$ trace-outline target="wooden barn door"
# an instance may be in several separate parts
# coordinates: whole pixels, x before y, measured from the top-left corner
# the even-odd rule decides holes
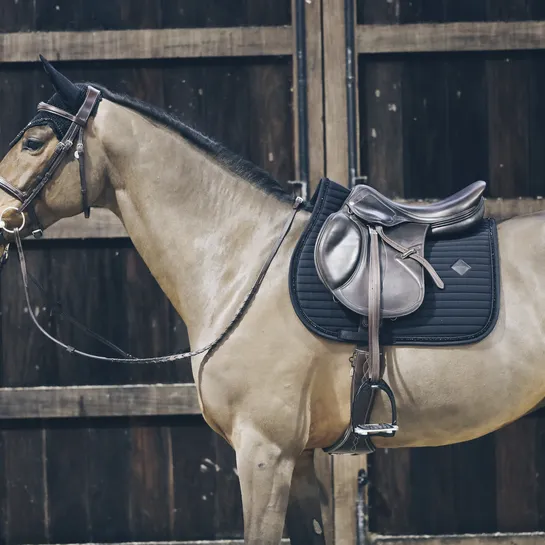
[[[499,0],[493,1],[425,0],[356,0],[356,47],[358,51],[359,147],[360,154],[359,175],[392,198],[431,199],[444,197],[479,179],[488,180],[487,212],[500,219],[544,208],[540,197],[545,194],[545,166],[543,148],[545,140],[545,53],[545,13],[543,2]],[[441,448],[382,450],[368,458],[370,478],[369,495],[370,530],[378,541],[398,543],[398,539],[379,538],[375,535],[415,536],[402,542],[443,543],[424,535],[545,531],[545,413],[535,413],[495,433],[467,443]],[[543,543],[545,536],[516,536],[494,537],[496,544]],[[449,543],[488,543],[489,537],[467,537]],[[530,28],[541,37],[536,41],[528,37]]]
[[[81,335],[71,324],[47,312],[45,298],[33,291],[34,308],[26,308],[15,256],[1,276],[0,447],[0,540],[1,544],[161,542],[233,540],[242,538],[241,500],[233,450],[206,426],[200,415],[189,365],[186,361],[169,365],[115,365],[79,359],[61,351],[41,336],[28,319],[30,311],[57,336],[81,349],[106,354],[103,347]],[[53,93],[36,56],[40,51],[75,81],[96,81],[116,91],[128,93],[170,111],[274,174],[288,189],[287,181],[295,178],[291,1],[138,0],[10,1],[0,3],[0,153],[4,154],[10,141],[32,117],[37,103]],[[163,355],[189,348],[185,328],[118,224],[109,214],[93,213],[91,220],[63,221],[41,241],[26,241],[29,269],[46,288],[53,301],[60,300],[67,312],[136,356]]]

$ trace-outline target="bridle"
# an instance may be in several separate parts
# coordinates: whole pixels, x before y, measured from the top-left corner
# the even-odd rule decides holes
[[[76,150],[74,154],[79,163],[82,206],[85,217],[90,218],[90,208],[88,200],[87,187],[84,158],[84,131],[90,117],[101,95],[97,89],[88,85],[85,99],[77,114],[73,115],[55,106],[42,102],[38,104],[37,110],[51,113],[69,120],[71,124],[63,138],[57,145],[54,152],[42,171],[37,175],[34,186],[28,191],[20,190],[0,176],[0,189],[21,202],[21,206],[15,210],[23,216],[22,224],[18,227],[20,231],[25,224],[24,212],[28,210],[33,226],[32,234],[36,238],[40,238],[43,233],[43,228],[36,214],[34,205],[36,199],[44,188],[53,177],[57,169],[77,140]],[[5,212],[16,207],[10,207],[3,210],[0,216],[0,222],[3,222],[3,217]],[[11,234],[15,231],[8,229],[3,224],[2,229]]]
[[[100,92],[89,85],[82,107],[75,116],[52,105],[41,102],[38,106],[38,111],[46,111],[70,120],[71,124],[63,139],[58,143],[52,156],[41,173],[36,177],[36,185],[28,192],[21,191],[0,177],[0,188],[22,203],[19,208],[11,207],[5,208],[0,215],[0,229],[14,235],[19,257],[21,272],[27,307],[32,309],[29,292],[29,279],[20,231],[26,225],[24,213],[27,209],[35,227],[32,233],[35,238],[40,238],[44,232],[36,215],[33,204],[40,192],[51,179],[77,138],[75,157],[79,162],[83,211],[87,219],[90,215],[84,161],[84,153],[83,136],[88,120],[100,97]],[[66,344],[49,334],[39,323],[33,312],[28,313],[39,331],[52,341],[70,353],[98,360],[120,363],[166,363],[188,358],[207,352],[202,364],[210,358],[213,352],[231,332],[241,320],[257,293],[273,260],[292,226],[295,216],[304,202],[301,197],[296,197],[290,214],[269,256],[260,271],[251,289],[231,321],[217,338],[202,348],[194,351],[153,358],[134,358],[73,319],[68,317],[71,322],[88,334],[121,354],[123,358],[113,358],[86,353]],[[3,220],[4,213],[10,209],[14,209],[22,215],[21,226],[7,229]],[[9,243],[0,259],[0,270],[7,260]],[[55,303],[58,314],[64,315],[59,303]],[[31,279],[44,293],[45,291],[35,279]]]

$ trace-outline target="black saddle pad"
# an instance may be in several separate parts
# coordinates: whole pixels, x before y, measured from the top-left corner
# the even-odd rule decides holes
[[[484,339],[493,329],[497,320],[499,309],[499,263],[496,222],[486,217],[473,229],[455,238],[427,239],[425,249],[425,256],[432,264],[445,283],[444,290],[437,289],[426,273],[426,291],[423,303],[419,309],[411,315],[392,320],[384,319],[381,328],[381,343],[385,345],[455,345],[472,343]],[[310,331],[331,340],[363,344],[367,342],[367,329],[360,327],[360,317],[336,301],[319,279],[314,263],[314,248],[318,234],[324,222],[330,214],[339,210],[349,193],[347,189],[327,179],[322,179],[311,201],[312,215],[296,247],[291,262],[289,278],[291,299],[296,313]]]

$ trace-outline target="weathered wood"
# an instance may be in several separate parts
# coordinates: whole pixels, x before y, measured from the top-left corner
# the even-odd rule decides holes
[[[538,441],[536,441],[536,429],[539,418],[532,417],[522,419],[502,429],[495,433],[496,483],[496,492],[495,496],[497,513],[497,530],[504,532],[515,532],[540,529],[539,518],[539,507],[536,502],[539,491],[538,472],[536,465],[536,450]]]
[[[129,512],[129,531],[132,539],[153,539],[159,541],[172,539],[174,507],[174,480],[172,474],[173,461],[172,456],[172,445],[169,427],[156,424],[151,426],[147,425],[139,425],[138,421],[131,419],[130,437],[131,445],[128,462],[129,466],[129,484],[127,500]],[[182,486],[186,484],[181,480]]]
[[[41,425],[24,422],[3,422],[0,428],[2,449],[0,453],[2,460],[0,478],[5,484],[5,494],[0,499],[4,516],[0,522],[0,534],[4,535],[3,544],[9,545],[28,542],[37,543],[49,536],[50,519],[48,515],[48,486],[45,472],[47,461],[46,453],[48,433]],[[7,387],[40,386],[54,381],[56,366],[53,346],[32,326],[24,300],[22,283],[16,267],[9,267],[1,274],[1,312],[2,338],[1,385]],[[35,270],[37,280],[47,287],[49,278],[48,256],[46,252],[32,250],[27,253],[28,266]],[[40,303],[36,300],[36,306],[30,309],[42,322],[48,324]],[[34,99],[33,85],[19,90],[27,101]],[[17,404],[11,406],[12,412],[17,410]]]
[[[57,240],[127,238],[127,233],[119,220],[108,211],[100,210],[93,210],[91,218],[87,220],[81,215],[71,218],[63,219],[45,231],[43,240]],[[513,216],[537,212],[545,210],[545,200],[541,198],[515,198],[499,199],[487,199],[486,205],[487,215],[502,219],[506,219]],[[434,200],[427,200],[401,199],[396,201],[408,204],[421,204],[427,202],[434,202]],[[370,179],[368,183],[374,186]]]
[[[220,538],[229,537],[243,537],[243,510],[239,479],[236,464],[236,455],[234,449],[220,436],[214,433],[212,437],[215,448],[215,465],[211,467],[209,462],[205,462],[209,471],[215,471],[216,475],[215,514],[214,520],[216,537]]]
[[[218,529],[216,523],[218,502],[222,499],[228,504],[233,501],[233,495],[223,494],[219,498],[215,498],[219,491],[216,484],[218,474],[224,469],[219,466],[215,455],[214,438],[215,433],[208,427],[202,419],[193,418],[186,421],[183,426],[173,427],[171,431],[172,441],[171,455],[173,472],[172,479],[174,484],[172,502],[173,512],[173,535],[178,539],[211,539],[217,536]],[[230,520],[224,522],[226,526],[219,528],[220,532],[230,531],[234,521]],[[228,510],[231,505],[222,505],[221,509]],[[191,489],[190,495],[186,492]]]
[[[358,25],[356,39],[358,52],[364,54],[431,52],[472,51],[536,50],[545,48],[545,21],[522,21],[518,22],[472,22],[437,24],[427,23],[400,25]]]
[[[454,505],[457,521],[454,533],[484,533],[493,532],[498,529],[498,522],[496,508],[496,477],[498,471],[495,462],[495,452],[496,446],[494,434],[488,434],[475,440],[450,446],[453,452],[451,477],[453,481]],[[520,450],[525,450],[524,445],[519,443]]]
[[[367,175],[367,183],[391,197],[405,197],[403,166],[404,145],[403,122],[403,93],[402,89],[403,69],[403,62],[399,60],[388,60],[360,57],[359,69],[360,117],[361,151],[363,167],[361,172]],[[363,8],[366,24],[396,24],[400,23],[401,0],[390,2],[360,2],[360,9]]]
[[[344,18],[344,4],[335,0],[323,0],[323,55],[324,77],[324,97],[325,111],[324,124],[325,128],[326,172],[328,177],[345,186],[349,185],[348,174],[348,139],[347,116],[346,67],[346,52],[344,36],[345,23]]]
[[[401,534],[411,533],[414,521],[412,515],[411,493],[413,489],[411,478],[411,449],[379,449],[373,455],[368,457],[370,481],[374,484],[369,488],[369,504],[373,507],[369,514],[370,518],[369,522],[370,530],[380,534]]]
[[[195,415],[200,413],[195,386],[191,384],[171,384],[163,385],[84,386],[64,387],[0,388],[0,419],[60,418],[81,417],[143,416],[174,415]]]
[[[74,239],[97,238],[127,238],[127,232],[119,219],[114,214],[107,210],[103,209],[93,209],[89,219],[85,219],[82,214],[69,218],[63,219],[46,230],[45,230],[43,239]]]
[[[97,542],[81,544],[62,544],[65,545],[244,545],[244,541],[241,539],[219,539],[217,540],[209,540],[187,541],[163,541],[141,542],[125,542],[119,543],[101,542]],[[290,545],[289,539],[281,539],[281,545]],[[533,545],[532,543],[527,545]]]
[[[307,92],[308,120],[308,148],[309,170],[309,199],[325,171],[324,126],[324,95],[322,33],[322,0],[305,1],[306,37]]]
[[[3,505],[4,518],[0,523],[2,528],[0,532],[4,537],[1,541],[6,544],[23,543],[27,542],[36,543],[49,534],[48,499],[48,490],[45,473],[46,461],[46,431],[40,427],[23,425],[18,427],[2,426],[0,443],[3,443],[2,462],[2,470],[0,478],[5,484],[5,495],[0,500]],[[25,516],[21,518],[20,514],[25,512]],[[4,488],[3,484],[0,489]]]
[[[507,56],[487,60],[486,67],[488,90],[489,150],[490,195],[496,197],[512,197],[531,196],[528,190],[529,182],[529,122],[530,110],[528,106],[529,98],[529,78],[531,66],[528,59],[512,59]]]
[[[87,486],[91,540],[109,543],[126,540],[129,526],[129,507],[127,499],[129,495],[129,466],[128,462],[131,448],[130,437],[126,430],[129,426],[130,418],[120,418],[113,421],[109,420],[94,421],[89,429],[86,440],[88,450],[91,455],[87,458]]]
[[[504,533],[484,534],[441,535],[437,536],[422,536],[416,535],[394,536],[385,536],[375,535],[371,537],[371,543],[378,545],[490,545],[542,545],[545,538],[545,533],[541,532],[533,533],[514,533],[508,534]]]
[[[0,35],[0,63],[37,61],[40,53],[50,60],[62,61],[179,58],[262,56],[291,55],[292,51],[291,27],[239,27],[235,28],[164,29],[129,30],[117,31],[5,33]]]
[[[81,543],[89,542],[92,538],[90,531],[91,527],[88,488],[90,483],[87,469],[90,453],[88,446],[88,430],[83,423],[78,423],[73,427],[67,426],[61,421],[55,421],[47,430],[46,458],[47,492],[47,514],[49,526],[48,538],[54,541],[62,543],[70,540]]]
[[[345,186],[349,186],[351,182],[348,161],[349,146],[348,137],[348,121],[346,80],[345,9],[344,3],[333,0],[323,0],[323,46],[324,88],[324,118],[326,161],[326,176]],[[328,491],[331,495],[329,504],[333,509],[333,525],[334,529],[333,544],[338,545],[352,545],[355,541],[355,509],[357,493],[357,476],[359,469],[366,466],[366,456],[345,456],[333,458],[330,465],[333,474],[328,483]],[[320,475],[320,479],[323,483],[325,475]],[[326,516],[323,524],[328,524]]]

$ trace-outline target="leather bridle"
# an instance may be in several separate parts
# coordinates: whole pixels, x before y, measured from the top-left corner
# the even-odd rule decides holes
[[[37,107],[37,111],[46,111],[71,121],[71,125],[62,139],[57,145],[51,157],[42,171],[37,175],[34,186],[26,192],[19,189],[0,176],[0,188],[11,196],[20,201],[21,205],[17,210],[23,217],[22,225],[17,228],[21,229],[24,225],[24,212],[28,211],[33,227],[32,233],[36,239],[43,235],[43,228],[36,214],[34,206],[35,200],[54,175],[60,164],[77,141],[76,150],[74,154],[79,163],[82,206],[85,217],[90,218],[90,207],[88,199],[84,157],[84,131],[90,117],[100,97],[100,91],[88,85],[85,99],[79,111],[74,115],[55,106],[42,102]],[[0,222],[3,222],[4,213],[14,207],[10,207],[3,210],[0,216]],[[3,229],[11,233],[4,225]]]
[[[38,106],[38,111],[46,111],[67,119],[72,123],[62,140],[58,143],[52,156],[41,173],[36,177],[36,184],[30,191],[25,192],[15,187],[0,177],[0,188],[22,203],[19,208],[11,207],[5,208],[0,215],[0,231],[13,232],[18,252],[24,291],[28,308],[32,308],[29,291],[29,277],[21,237],[21,231],[25,224],[24,212],[28,210],[35,228],[32,233],[35,238],[40,238],[43,233],[42,227],[36,215],[33,205],[35,200],[41,191],[52,178],[56,170],[77,139],[75,157],[79,162],[83,211],[87,219],[90,215],[84,161],[83,133],[89,118],[100,97],[100,92],[89,85],[82,107],[75,116],[55,106],[41,102]],[[118,363],[167,363],[189,358],[207,352],[201,366],[210,358],[212,354],[235,328],[242,319],[257,293],[273,260],[290,230],[297,213],[302,207],[304,200],[300,197],[295,197],[291,211],[281,232],[268,257],[258,274],[250,290],[230,322],[219,336],[205,346],[197,350],[160,357],[136,358],[128,354],[79,323],[71,317],[67,317],[72,323],[104,344],[119,352],[124,357],[112,358],[84,352],[64,343],[47,332],[39,323],[33,312],[29,312],[31,319],[42,334],[68,352],[93,359]],[[10,209],[14,209],[22,215],[22,224],[9,230],[3,221],[3,214]],[[7,244],[0,259],[0,270],[8,258],[9,244]],[[56,302],[57,314],[65,315],[60,304]],[[44,292],[46,291],[33,279],[31,280]]]

